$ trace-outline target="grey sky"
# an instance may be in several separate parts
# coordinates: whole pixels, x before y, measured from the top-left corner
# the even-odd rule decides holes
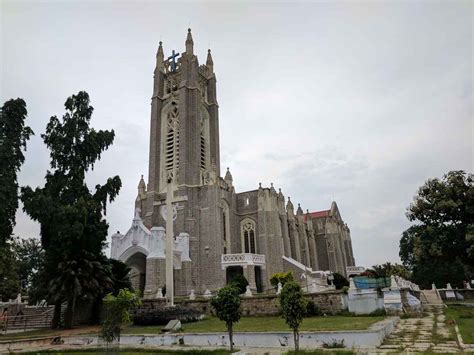
[[[20,176],[20,185],[41,186],[50,158],[40,137],[51,115],[63,115],[65,98],[81,90],[89,91],[95,110],[92,123],[98,129],[115,129],[116,141],[88,177],[91,187],[118,173],[124,185],[119,197],[108,209],[109,232],[127,230],[131,223],[139,176],[147,176],[150,105],[155,55],[159,39],[163,39],[165,54],[183,50],[187,26],[191,25],[197,54],[202,64],[207,50],[211,45],[218,84],[218,99],[220,108],[221,167],[230,166],[237,192],[256,188],[261,181],[266,187],[272,182],[306,210],[328,209],[334,198],[351,230],[357,264],[368,266],[386,261],[398,261],[398,239],[408,224],[404,214],[418,187],[427,179],[454,169],[473,171],[473,7],[470,1],[284,3],[214,2],[167,3],[157,2],[39,2],[1,1],[1,102],[13,97],[24,97],[28,106],[28,123],[36,133],[29,143],[26,161]],[[24,237],[37,236],[40,228],[19,211],[15,232]]]

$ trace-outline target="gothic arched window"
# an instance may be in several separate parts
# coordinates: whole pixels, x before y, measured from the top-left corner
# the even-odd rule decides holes
[[[209,147],[208,149],[209,141],[209,118],[205,109],[203,108],[201,111],[200,134],[200,167],[201,171],[206,171],[208,167],[208,163],[209,159],[208,157],[209,153]]]
[[[171,178],[173,179],[177,169],[179,165],[179,112],[177,103],[173,101],[165,114],[164,146],[163,152],[164,158],[164,169],[166,172],[166,179]]]
[[[241,222],[241,225],[242,248],[244,253],[256,253],[256,245],[255,230],[256,230],[254,221],[250,219],[246,219]]]

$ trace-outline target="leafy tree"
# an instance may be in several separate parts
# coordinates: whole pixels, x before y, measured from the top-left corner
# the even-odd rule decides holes
[[[0,251],[6,247],[7,240],[11,237],[15,223],[15,214],[18,207],[18,189],[17,174],[25,160],[24,153],[26,149],[26,144],[33,132],[30,127],[24,125],[27,114],[26,103],[22,98],[8,100],[1,108],[0,115],[0,217]]]
[[[433,281],[439,286],[444,286],[449,282],[454,286],[462,287],[462,280],[471,279],[474,275],[474,187],[472,174],[467,174],[463,171],[450,171],[440,179],[436,178],[427,180],[424,185],[420,187],[406,214],[409,220],[416,223],[404,232],[400,241],[400,256],[403,264],[412,274],[412,280],[424,288],[429,288]]]
[[[14,255],[13,250],[11,246],[11,241],[5,244],[2,251],[0,253],[0,301],[7,301],[16,297],[20,289],[20,283],[18,275],[18,270],[17,261]]]
[[[121,289],[132,289],[131,279],[130,281],[129,273],[131,269],[124,263],[118,260],[112,259],[108,259],[108,263],[110,264],[111,270],[112,291],[111,292],[116,297]]]
[[[342,275],[338,273],[334,273],[333,275],[334,279],[333,278],[333,283],[337,290],[339,290],[346,286],[348,287],[349,285],[349,281]]]
[[[246,291],[246,288],[249,284],[247,280],[243,275],[239,273],[240,274],[236,274],[230,279],[230,283],[229,284],[233,285],[238,291],[240,295]]]
[[[32,219],[38,221],[41,227],[41,240],[45,253],[45,261],[43,269],[43,275],[53,276],[48,285],[48,299],[55,301],[55,315],[53,319],[53,326],[57,326],[60,318],[60,304],[64,301],[68,302],[66,321],[70,319],[70,314],[78,297],[93,297],[110,287],[110,268],[102,251],[105,246],[108,226],[104,218],[107,201],[112,202],[118,194],[121,187],[121,182],[118,176],[108,179],[104,185],[95,185],[95,191],[91,192],[86,183],[85,176],[100,158],[102,153],[114,142],[114,131],[97,131],[89,126],[93,110],[89,103],[89,95],[83,91],[67,99],[65,104],[66,112],[60,121],[56,116],[52,116],[42,137],[50,151],[51,163],[51,171],[47,171],[45,186],[34,190],[29,187],[22,188],[22,198],[24,209]]]
[[[216,315],[220,320],[225,322],[229,334],[230,350],[232,353],[233,349],[233,324],[239,321],[241,317],[241,310],[240,306],[241,302],[238,291],[233,285],[228,285],[218,290],[216,296],[212,298],[210,302],[215,311]]]
[[[396,263],[392,265],[389,261],[385,263],[380,265],[373,265],[371,269],[367,270],[376,278],[383,277],[390,277],[393,275],[401,277],[409,281],[411,275],[408,269],[404,266]]]
[[[299,352],[299,328],[307,309],[307,301],[304,297],[303,293],[299,284],[294,281],[289,281],[284,285],[280,294],[280,304],[282,316],[289,327],[293,330],[295,350]]]
[[[116,297],[110,293],[103,299],[105,308],[104,317],[101,331],[103,339],[109,344],[113,341],[117,339],[120,344],[120,337],[123,326],[131,323],[130,310],[139,306],[141,302],[136,293],[127,289],[121,289]]]
[[[285,283],[289,281],[293,281],[294,279],[293,274],[291,271],[287,271],[289,272],[276,273],[271,276],[270,281],[271,285],[276,286],[280,283],[281,283],[283,287]]]
[[[20,281],[22,293],[29,293],[33,279],[40,269],[44,259],[44,253],[39,240],[35,238],[22,239],[20,238],[13,239],[12,248],[16,260],[18,277]]]

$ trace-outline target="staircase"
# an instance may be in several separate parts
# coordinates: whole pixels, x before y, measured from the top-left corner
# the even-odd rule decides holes
[[[422,303],[426,304],[435,305],[443,305],[444,303],[442,299],[440,298],[439,294],[436,290],[430,289],[432,290],[422,290],[421,292],[424,297],[422,297]]]
[[[27,307],[22,308],[22,314],[18,315],[10,315],[4,320],[0,324],[0,331],[16,331],[46,328],[50,327],[54,309],[54,306],[36,307]]]

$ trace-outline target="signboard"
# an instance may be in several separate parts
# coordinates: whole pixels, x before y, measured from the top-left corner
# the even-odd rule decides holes
[[[365,271],[366,270],[365,267],[359,266],[347,266],[346,269],[346,273],[348,276],[353,275],[359,275]]]

